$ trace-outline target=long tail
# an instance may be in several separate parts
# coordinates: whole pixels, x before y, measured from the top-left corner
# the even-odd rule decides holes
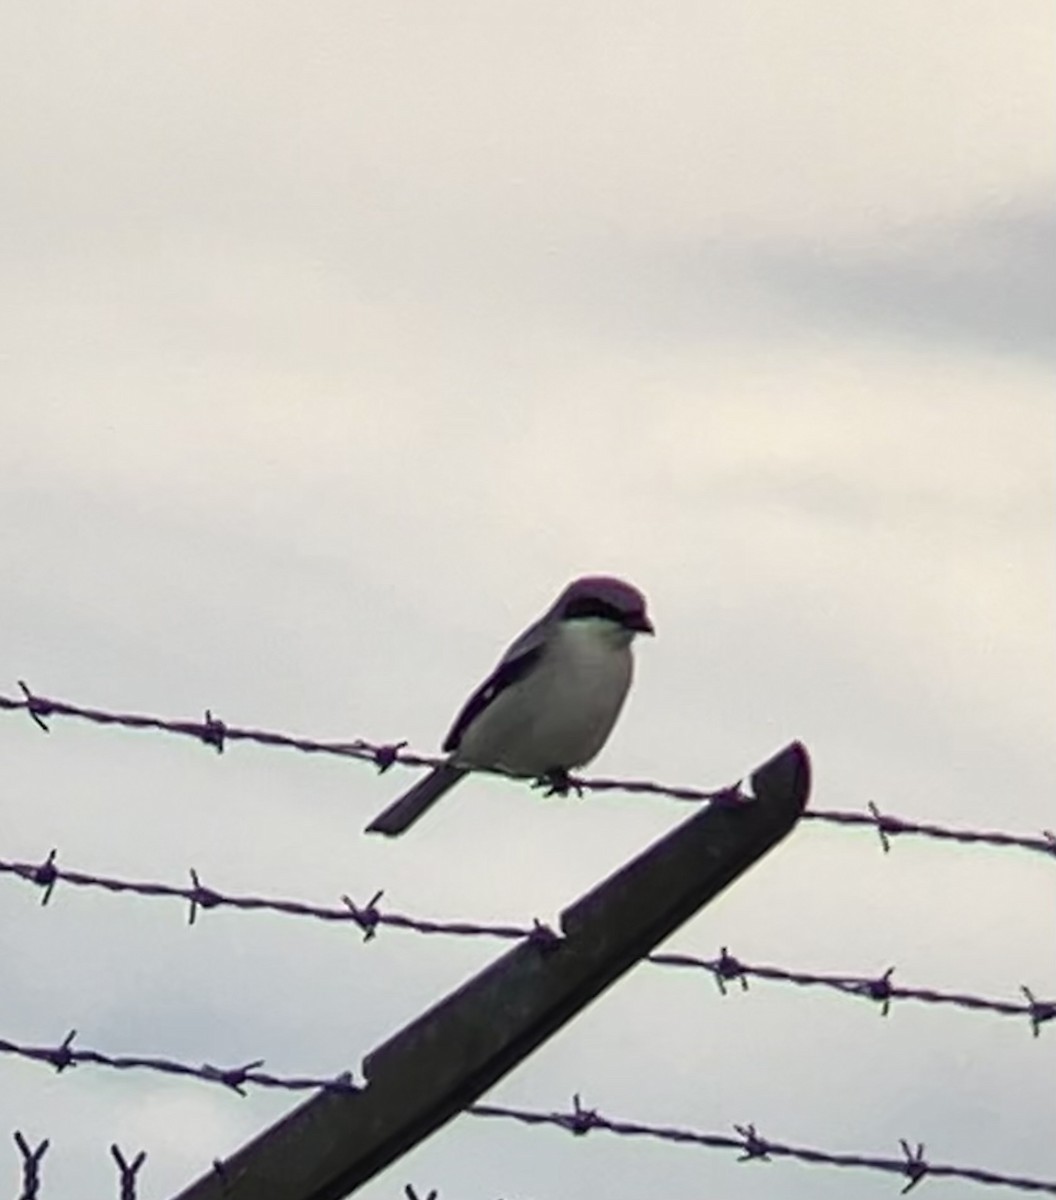
[[[465,770],[446,763],[435,768],[423,779],[389,806],[367,826],[366,831],[396,836],[402,833],[420,817],[466,774]]]

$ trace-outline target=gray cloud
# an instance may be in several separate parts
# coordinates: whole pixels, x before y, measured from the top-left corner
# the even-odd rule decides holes
[[[751,270],[789,306],[804,323],[842,329],[879,339],[893,334],[919,346],[954,346],[984,353],[1010,354],[1051,364],[1056,357],[1056,220],[1049,203],[1010,205],[1000,210],[905,229],[902,237],[889,236],[881,246],[839,245],[828,241],[788,248],[765,248],[748,255]]]

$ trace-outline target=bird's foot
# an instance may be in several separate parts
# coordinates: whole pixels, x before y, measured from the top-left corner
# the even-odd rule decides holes
[[[583,796],[583,789],[569,774],[565,768],[553,768],[534,781],[533,787],[546,789],[544,798],[549,798],[553,796],[565,796],[572,792],[578,797]]]

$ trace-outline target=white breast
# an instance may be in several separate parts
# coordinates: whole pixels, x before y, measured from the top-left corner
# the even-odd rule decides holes
[[[465,732],[457,759],[473,765],[500,767],[519,775],[538,776],[555,769],[571,769],[583,766],[596,756],[609,736],[621,709],[632,678],[631,635],[606,620],[586,619],[560,623],[555,629],[543,657],[524,678],[510,687]]]

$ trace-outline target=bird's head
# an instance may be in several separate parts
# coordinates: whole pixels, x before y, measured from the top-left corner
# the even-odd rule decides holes
[[[648,614],[645,596],[632,585],[615,577],[605,576],[585,576],[570,583],[558,598],[552,610],[557,619],[563,622],[594,620],[610,623],[631,637],[637,634],[654,634],[655,630]]]

